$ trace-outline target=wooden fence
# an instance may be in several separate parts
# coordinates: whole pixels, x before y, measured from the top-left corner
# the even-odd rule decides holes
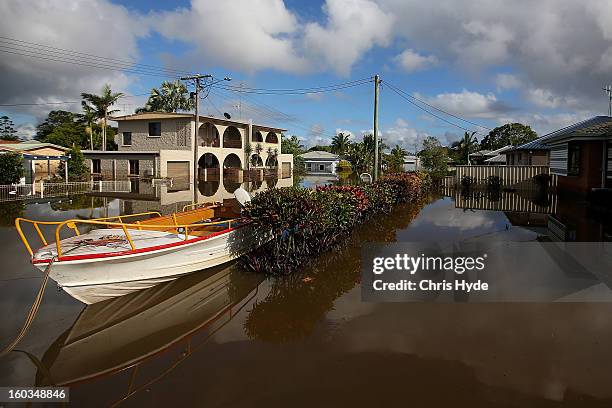
[[[473,181],[475,187],[479,186],[486,185],[490,176],[499,176],[502,187],[510,187],[520,189],[529,189],[534,186],[531,182],[535,176],[542,174],[551,175],[551,181],[550,187],[556,188],[557,184],[557,176],[550,174],[549,166],[510,165],[509,165],[475,165],[471,166],[457,166],[455,175],[445,179],[445,186],[461,186],[461,181],[466,177],[470,177]]]

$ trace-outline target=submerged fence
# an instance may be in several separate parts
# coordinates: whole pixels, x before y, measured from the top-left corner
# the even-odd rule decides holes
[[[130,192],[130,181],[126,180],[124,181],[95,181],[81,182],[53,183],[41,181],[29,184],[9,185],[0,185],[0,202],[24,200],[51,197],[65,196],[90,192]]]
[[[557,183],[557,176],[550,174],[549,166],[510,165],[509,165],[472,165],[468,166],[457,166],[455,176],[445,179],[445,187],[460,186],[463,179],[469,177],[475,186],[482,185],[486,185],[491,176],[499,177],[501,187],[511,187],[520,189],[522,187],[529,188],[534,177],[542,174],[551,176],[550,187],[556,187]]]

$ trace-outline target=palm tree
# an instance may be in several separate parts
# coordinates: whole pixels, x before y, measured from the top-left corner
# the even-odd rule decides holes
[[[115,104],[119,98],[121,98],[124,94],[120,92],[116,93],[112,93],[109,83],[102,88],[102,94],[98,95],[87,93],[82,93],[81,96],[83,100],[86,104],[91,104],[92,109],[95,109],[97,118],[103,118],[102,139],[102,150],[106,151],[106,136],[108,115],[118,111],[116,110],[109,111],[109,107]]]
[[[93,138],[93,130],[94,122],[96,118],[96,112],[94,108],[93,108],[84,101],[81,102],[83,113],[82,117],[84,122],[85,122],[86,126],[85,130],[89,138],[90,149],[92,150],[94,149]]]
[[[331,145],[331,152],[340,155],[344,155],[347,151],[350,144],[349,135],[341,132],[340,132],[332,138]]]
[[[176,112],[180,110],[187,111],[194,109],[194,101],[190,96],[190,94],[187,88],[179,79],[173,82],[163,81],[160,88],[153,88],[147,101],[144,107],[137,109],[135,113],[148,112]]]
[[[393,171],[400,171],[403,166],[405,156],[407,155],[407,151],[398,145],[396,145],[390,152],[389,158],[390,160],[390,166]]]
[[[469,164],[469,155],[478,149],[478,139],[474,136],[477,132],[465,132],[463,137],[460,141],[453,143],[451,147],[455,148],[458,150],[460,158],[464,163]]]

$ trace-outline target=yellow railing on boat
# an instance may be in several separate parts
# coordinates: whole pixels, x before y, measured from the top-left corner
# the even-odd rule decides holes
[[[211,207],[217,205],[221,205],[221,203],[215,202],[211,202],[207,203],[196,203],[188,204],[183,206],[182,211],[185,212],[185,211],[200,208],[206,208]]]
[[[183,229],[185,240],[188,239],[189,230],[196,230],[203,227],[223,224],[227,224],[229,229],[235,220],[223,220],[221,221],[185,224],[179,224],[175,213],[172,214],[173,224],[148,224],[136,222],[137,223],[125,223],[123,219],[154,214],[161,218],[160,212],[149,212],[144,213],[86,220],[80,219],[73,219],[62,221],[36,221],[23,218],[16,218],[15,223],[20,237],[30,255],[33,256],[33,251],[21,227],[22,222],[33,224],[36,231],[41,241],[44,246],[48,245],[48,242],[40,229],[39,225],[56,225],[55,234],[55,241],[58,257],[62,257],[61,240],[60,236],[63,228],[66,227],[74,231],[76,235],[80,235],[77,225],[78,224],[112,227],[121,227],[132,250],[136,249],[129,231],[130,229],[143,230],[158,230],[162,229],[167,230],[176,230]],[[119,222],[107,221],[110,219],[118,219]]]

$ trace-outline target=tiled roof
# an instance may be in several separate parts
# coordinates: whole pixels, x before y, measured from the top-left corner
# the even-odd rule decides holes
[[[549,143],[568,137],[577,136],[599,136],[608,134],[612,134],[612,118],[607,116],[597,116],[586,120],[547,134],[533,141],[517,146],[512,150],[550,150]]]
[[[50,143],[41,142],[34,140],[18,143],[4,143],[0,145],[1,148],[3,149],[21,152],[36,149],[48,147],[55,148],[64,151],[68,151],[68,148]]]

